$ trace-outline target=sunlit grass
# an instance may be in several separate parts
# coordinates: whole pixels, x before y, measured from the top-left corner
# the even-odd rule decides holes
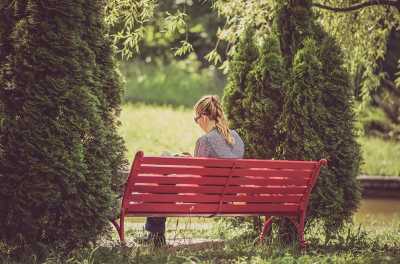
[[[122,127],[120,129],[120,134],[124,137],[128,150],[128,158],[131,159],[136,151],[142,150],[149,155],[160,155],[163,151],[178,152],[188,152],[193,153],[196,140],[202,133],[200,129],[193,121],[193,113],[190,108],[148,105],[142,104],[125,104],[121,116]],[[362,147],[364,162],[361,169],[362,173],[370,175],[379,175],[400,176],[400,144],[375,138],[360,137],[359,141]]]
[[[379,175],[396,176],[400,176],[400,144],[393,141],[386,141],[382,139],[378,138],[366,137],[362,137],[358,139],[362,147],[364,163],[361,168],[361,172],[369,175]]]
[[[190,109],[184,108],[176,108],[165,106],[150,106],[142,104],[136,104],[134,105],[128,104],[123,107],[120,119],[122,123],[120,133],[126,141],[126,145],[128,149],[128,156],[133,158],[135,151],[142,150],[145,154],[152,155],[159,155],[164,151],[175,152],[186,152],[193,153],[196,140],[201,134],[201,129],[193,122],[193,113]]]

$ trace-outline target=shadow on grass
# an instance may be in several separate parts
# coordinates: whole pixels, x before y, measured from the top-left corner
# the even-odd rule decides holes
[[[399,263],[400,259],[398,248],[392,247],[374,247],[371,244],[368,248],[360,249],[359,247],[351,248],[338,244],[332,244],[326,245],[318,244],[310,245],[305,251],[301,251],[296,244],[288,246],[283,246],[277,242],[269,241],[263,244],[258,244],[254,245],[253,240],[245,240],[238,238],[225,241],[220,241],[204,242],[157,249],[150,247],[131,247],[116,245],[109,247],[102,247],[96,248],[94,252],[87,251],[74,259],[78,263],[308,263],[316,261],[320,263]]]
[[[317,244],[312,244],[304,251],[299,250],[297,245],[283,246],[276,242],[272,241],[268,241],[262,245],[258,244],[254,245],[252,240],[245,240],[240,238],[224,241],[204,242],[186,245],[181,245],[174,247],[167,247],[158,249],[151,247],[124,246],[118,243],[102,246],[83,249],[69,257],[65,258],[61,257],[56,254],[52,254],[43,262],[39,262],[37,258],[33,256],[19,258],[19,262],[4,256],[0,258],[3,263],[52,263],[56,264],[60,263],[80,263],[84,264],[107,263],[224,263],[308,263],[317,261],[319,263],[400,263],[400,257],[398,248],[381,246],[377,247],[371,245],[367,248],[361,250],[359,247],[351,248],[338,244],[331,244],[327,245]]]
[[[273,233],[262,244],[254,243],[255,237],[251,232],[233,233],[232,237],[227,236],[222,239],[193,239],[181,244],[171,244],[166,247],[158,249],[150,246],[140,246],[134,243],[123,245],[116,241],[111,239],[100,242],[100,246],[93,246],[81,249],[66,257],[62,257],[60,252],[53,252],[43,261],[36,256],[29,255],[25,256],[21,255],[16,259],[4,254],[0,256],[0,263],[42,263],[53,264],[70,263],[74,264],[121,263],[154,263],[158,264],[165,263],[364,263],[400,263],[400,238],[397,232],[397,227],[381,234],[375,234],[367,233],[360,227],[349,226],[328,241],[324,241],[323,236],[318,230],[309,230],[309,245],[306,250],[300,250],[298,244],[284,245],[279,241]]]

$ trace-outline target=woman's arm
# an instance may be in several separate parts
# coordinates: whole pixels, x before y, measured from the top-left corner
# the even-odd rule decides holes
[[[207,137],[200,137],[197,141],[195,146],[194,155],[196,157],[209,157],[210,155],[210,146],[208,143]]]

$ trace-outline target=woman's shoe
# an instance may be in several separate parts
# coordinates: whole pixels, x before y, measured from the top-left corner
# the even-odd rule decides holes
[[[164,233],[151,233],[149,234],[151,241],[152,239],[152,245],[153,243],[154,247],[161,247],[166,245],[166,241]]]
[[[135,242],[141,244],[153,246],[157,248],[161,247],[166,245],[166,241],[164,233],[152,233],[150,232],[146,238],[141,238],[135,239]]]

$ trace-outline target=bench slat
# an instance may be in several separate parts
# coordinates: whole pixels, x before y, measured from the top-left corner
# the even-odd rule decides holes
[[[299,161],[277,160],[266,160],[246,159],[240,159],[235,162],[236,167],[253,168],[257,168],[280,169],[284,169],[307,170],[312,170],[316,168],[318,164],[318,162],[314,161]]]
[[[214,167],[229,168],[233,166],[234,160],[230,159],[216,159],[195,157],[157,157],[147,156],[142,159],[142,164],[151,165],[155,164],[160,165],[180,165],[187,166]]]
[[[144,185],[135,184],[133,187],[132,192],[143,193],[168,193],[172,194],[183,193],[216,193],[220,194],[224,191],[224,187],[220,186],[195,186],[197,185],[189,186],[176,186],[174,185],[166,186],[143,184]],[[303,194],[307,187],[301,187],[297,186],[293,187],[287,187],[283,186],[275,187],[258,187],[246,185],[247,186],[232,186],[226,187],[225,192],[226,194],[231,193],[243,193],[266,194]]]
[[[137,202],[160,202],[173,203],[177,202],[198,203],[220,203],[221,195],[210,195],[200,194],[188,195],[166,194],[132,194],[129,200]],[[266,203],[298,203],[303,196],[299,195],[248,195],[224,195],[222,202],[233,202]]]
[[[288,169],[295,169],[308,170],[313,169],[317,166],[318,162],[314,161],[298,161],[276,160],[267,160],[245,159],[238,159],[234,160],[230,159],[205,158],[199,157],[157,157],[147,156],[142,159],[142,164],[184,165],[194,166],[217,167],[232,167],[233,163],[235,163],[235,167],[248,168],[264,168],[279,169],[283,168]]]
[[[160,175],[147,175],[145,176],[138,176],[134,178],[134,183],[157,183],[161,185],[164,184],[196,184],[203,185],[201,184],[214,185],[224,185],[227,181],[228,177],[216,177],[185,175],[180,175],[176,176],[166,175],[158,176]],[[262,186],[269,185],[273,186],[275,185],[282,186],[292,185],[305,186],[310,179],[311,178],[288,178],[284,177],[266,178],[244,177],[232,177],[229,181],[229,185],[253,185]]]
[[[127,212],[125,216],[142,217],[204,217],[225,216],[238,217],[255,216],[259,216],[264,214],[262,213],[224,213],[220,214],[210,213],[193,213],[189,214],[185,213],[155,213],[157,212],[149,213],[135,212],[131,213]],[[299,212],[270,212],[264,215],[268,216],[272,215],[275,216],[286,216],[284,217],[293,216],[297,216]]]
[[[197,213],[214,214],[218,211],[220,205],[214,204],[197,204],[193,205],[187,204],[177,204],[173,205],[169,204],[129,204],[127,207],[127,213],[180,213],[193,214]],[[239,205],[223,204],[220,209],[220,214],[227,213],[253,213],[266,214],[274,212],[298,212],[299,206],[295,204],[280,204],[278,205],[274,204],[252,205],[254,204]]]
[[[141,166],[138,172],[140,174],[185,174],[209,176],[222,176],[224,177],[229,175],[236,176],[246,176],[269,177],[284,177],[303,178],[307,178],[311,177],[312,170],[286,170],[253,169],[234,169],[232,170],[228,168],[208,168],[181,166],[166,166],[144,165],[146,166]]]

